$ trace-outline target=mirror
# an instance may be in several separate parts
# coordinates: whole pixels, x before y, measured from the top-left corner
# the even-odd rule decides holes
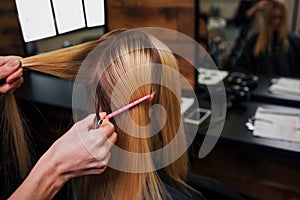
[[[209,52],[219,69],[227,69],[231,70],[236,63],[235,59],[240,56],[244,43],[248,37],[249,31],[244,29],[247,22],[237,18],[242,4],[249,4],[247,9],[246,9],[239,13],[245,15],[246,11],[252,6],[256,4],[260,1],[268,1],[266,0],[225,0],[227,1],[219,0],[199,0],[199,14],[198,18],[199,22],[198,35],[199,41],[204,48]],[[288,16],[287,17],[288,22],[287,26],[292,34],[300,35],[300,4],[299,0],[285,0],[284,3],[286,4]],[[260,25],[256,20],[255,25]]]

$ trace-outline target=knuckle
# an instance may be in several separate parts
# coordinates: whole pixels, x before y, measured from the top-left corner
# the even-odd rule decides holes
[[[11,70],[14,66],[13,62],[11,61],[7,63],[6,66],[6,71],[8,72],[12,71]]]
[[[107,124],[109,125],[109,129],[113,132],[115,131],[115,129],[114,125],[110,122]]]
[[[102,158],[104,159],[108,154],[110,149],[106,146],[104,146],[102,150]]]
[[[96,161],[94,168],[101,169],[104,167],[105,167],[105,166],[102,161],[98,161],[97,163]]]
[[[112,142],[115,143],[116,143],[118,136],[116,132],[113,133],[113,138]]]
[[[4,94],[10,91],[8,90],[10,89],[8,85],[9,84],[5,84],[0,87],[0,92]]]
[[[98,160],[101,161],[105,160],[105,159],[110,152],[109,150],[111,150],[107,147],[101,147],[101,150],[98,151],[99,155],[98,156]]]
[[[3,74],[2,76],[6,77],[9,71],[8,66],[7,68],[7,64],[3,66],[0,68],[0,73]]]
[[[103,128],[99,128],[98,130],[97,128],[97,134],[98,132],[97,136],[102,138],[106,135],[107,129]]]
[[[103,165],[106,166],[108,165],[109,160],[108,159],[104,159],[106,160],[102,161]]]
[[[100,137],[97,137],[95,141],[97,143],[94,145],[98,145],[103,143],[104,141],[104,137],[102,136],[98,136]]]
[[[105,171],[107,169],[107,165],[103,166],[100,170],[101,170],[101,173]]]

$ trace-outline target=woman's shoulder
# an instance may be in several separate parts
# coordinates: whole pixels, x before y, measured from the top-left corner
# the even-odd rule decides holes
[[[189,187],[188,185],[180,183],[169,176],[167,174],[164,170],[159,170],[158,173],[161,180],[166,190],[173,200],[197,200],[206,200],[202,194],[202,193],[198,191],[192,187]]]
[[[288,39],[291,44],[294,45],[298,45],[296,46],[300,47],[300,37],[297,35],[289,33],[288,35]]]
[[[202,176],[189,172],[187,178],[187,183],[192,187],[201,192],[204,197],[208,199],[222,199],[227,200],[225,199],[236,200],[245,200],[245,199],[242,195],[235,191],[230,188],[224,184],[214,179],[208,177]]]
[[[197,191],[192,189],[185,186],[180,186],[180,188],[172,186],[172,185],[165,183],[164,182],[165,187],[169,194],[172,198],[174,200],[207,200],[201,193]]]
[[[257,41],[258,37],[258,33],[254,33],[251,37],[249,37],[248,41],[253,42],[253,43]]]
[[[220,182],[216,180],[206,177],[198,175],[194,173],[188,172],[186,181],[187,185],[181,184],[171,178],[164,173],[160,173],[160,176],[163,182],[166,189],[170,195],[174,200],[207,200],[222,199],[227,200],[225,199],[236,200],[245,200],[245,198],[237,192]]]

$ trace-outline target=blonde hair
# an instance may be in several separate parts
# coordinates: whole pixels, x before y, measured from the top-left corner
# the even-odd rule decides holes
[[[118,137],[117,146],[125,151],[137,153],[148,153],[162,148],[173,140],[178,131],[184,132],[183,128],[179,126],[181,122],[180,103],[175,95],[167,88],[160,85],[157,88],[157,82],[150,82],[156,79],[166,78],[174,84],[178,84],[179,78],[175,75],[171,77],[160,68],[166,66],[174,70],[178,71],[178,67],[177,62],[174,56],[167,47],[158,40],[147,33],[136,31],[131,32],[129,31],[120,34],[111,39],[99,59],[97,67],[101,69],[106,68],[99,80],[98,86],[98,90],[101,94],[100,105],[102,110],[109,112],[113,111],[111,107],[118,108],[126,104],[126,97],[130,95],[130,102],[140,98],[148,94],[155,93],[155,97],[152,103],[145,102],[135,107],[130,110],[130,116],[122,115],[118,116],[118,123],[113,120]],[[122,154],[113,154],[115,160],[119,161],[121,167],[130,163],[131,168],[137,168],[150,165],[153,171],[141,173],[137,173],[123,172],[115,169],[109,168],[101,175],[87,176],[78,179],[75,185],[74,196],[80,199],[131,199],[135,200],[144,199],[162,199],[171,198],[166,190],[158,173],[155,169],[155,165],[151,155],[144,157],[143,160],[136,159],[124,158]],[[153,130],[149,127],[145,131],[144,127],[149,123],[149,111],[152,104],[159,104],[165,108],[167,113],[167,119],[160,133],[148,138],[139,138]],[[187,169],[187,156],[185,152],[179,159],[163,169],[162,170],[167,176],[179,183],[185,185]],[[186,146],[185,138],[181,138],[179,143],[174,146],[170,151],[175,153],[179,145]],[[130,124],[131,119],[138,126],[138,128]],[[130,136],[133,132],[137,133],[138,137]],[[180,85],[177,85],[177,92],[180,92]],[[158,118],[153,118],[150,120],[161,120]],[[126,131],[121,128],[127,126]],[[119,83],[118,87],[115,86]]]
[[[2,147],[1,151],[2,155],[1,157],[8,160],[2,161],[3,166],[0,167],[3,168],[5,174],[15,173],[15,171],[19,172],[19,176],[23,178],[27,175],[30,169],[31,165],[30,147],[27,143],[28,139],[27,129],[22,117],[15,98],[13,94],[9,93],[10,94],[2,95],[0,96],[0,100],[2,103],[1,107],[4,107],[1,111],[1,118],[0,125],[2,129],[2,133],[1,137],[2,141]],[[4,185],[9,185],[10,183],[8,179],[6,179]]]
[[[22,59],[22,66],[30,69],[39,71],[66,79],[75,80],[78,70],[87,54],[101,42],[111,38],[110,43],[99,58],[98,67],[108,66],[101,77],[94,76],[93,79],[100,80],[97,91],[101,93],[100,103],[101,109],[107,112],[112,112],[111,103],[116,107],[120,107],[127,103],[123,101],[128,92],[133,92],[129,99],[134,100],[151,93],[154,92],[155,96],[152,103],[159,104],[165,108],[167,113],[167,119],[160,133],[148,138],[137,138],[129,135],[113,120],[118,137],[117,146],[127,151],[131,152],[148,153],[157,150],[170,143],[178,131],[184,132],[183,127],[178,125],[181,123],[180,104],[175,94],[167,88],[162,85],[146,82],[158,76],[158,80],[163,74],[160,67],[153,66],[142,71],[129,79],[122,79],[120,78],[131,70],[135,70],[139,66],[157,63],[178,71],[177,61],[174,56],[164,44],[149,34],[140,31],[127,34],[123,34],[125,30],[116,30],[105,35],[98,40],[76,46]],[[171,198],[164,187],[160,176],[156,170],[143,173],[132,173],[119,171],[108,167],[104,174],[90,176],[80,177],[74,180],[74,199],[160,199]],[[160,170],[169,177],[179,184],[186,185],[186,177],[188,166],[186,151],[179,159]],[[145,102],[130,110],[130,117],[140,128],[150,123],[149,110],[152,104]],[[119,90],[117,99],[120,101],[114,102],[111,101],[113,91],[116,83],[121,80],[121,85],[127,90]],[[153,169],[155,168],[153,159],[150,156],[145,158],[144,165],[151,165]],[[167,77],[169,81],[176,83],[180,79],[177,77]],[[177,145],[186,146],[185,138],[181,138]],[[134,87],[144,80],[146,84],[137,88]],[[120,121],[128,122],[129,118],[125,118]],[[171,153],[175,154],[176,150],[174,146]],[[139,131],[129,127],[129,131]],[[142,163],[132,163],[133,167]],[[25,157],[17,157],[20,161]],[[178,91],[180,94],[180,86],[178,85]],[[161,120],[156,118],[150,120]],[[108,58],[118,58],[116,59],[106,59]],[[125,117],[125,115],[120,115],[120,117]],[[147,131],[152,132],[151,128]],[[121,155],[113,155],[117,157]]]
[[[280,28],[279,29],[278,40],[282,43],[283,51],[287,51],[289,47],[288,37],[287,39],[288,32],[287,19],[287,10],[285,5],[282,1],[276,0],[270,0],[267,4],[264,11],[264,23],[262,27],[260,28],[257,41],[256,42],[254,49],[254,54],[256,57],[262,53],[266,52],[270,52],[272,51],[272,47],[274,40],[274,36],[272,28],[273,18],[273,13],[275,9],[280,9],[282,12],[283,16]]]
[[[2,101],[3,111],[1,114],[1,118],[0,125],[3,129],[2,138],[2,146],[3,144],[2,155],[3,158],[10,158],[8,162],[4,162],[2,167],[4,171],[10,173],[11,169],[15,169],[18,171],[21,178],[25,178],[31,168],[32,164],[31,153],[34,153],[30,148],[30,141],[28,137],[30,138],[30,134],[27,130],[26,126],[22,117],[13,93],[9,93],[0,95],[0,100]],[[117,30],[109,33],[97,40],[75,46],[54,51],[21,59],[22,67],[66,79],[71,80],[75,80],[78,70],[88,53],[100,43],[111,35],[123,30]]]

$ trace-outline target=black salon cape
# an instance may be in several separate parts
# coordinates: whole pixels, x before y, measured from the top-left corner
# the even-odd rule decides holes
[[[245,200],[245,198],[236,192],[232,190],[223,184],[215,180],[211,179],[207,177],[200,176],[192,173],[188,173],[187,181],[188,185],[192,187],[193,189],[187,187],[173,181],[169,178],[164,177],[164,174],[159,173],[161,178],[162,178],[164,185],[166,189],[169,193],[173,200],[213,200],[217,199],[228,200]],[[72,191],[70,182],[68,182],[54,198],[59,200],[64,199],[72,199]],[[7,199],[10,195],[17,187],[17,185],[21,183],[20,179],[17,183],[13,184],[13,187],[9,189],[11,191],[3,191],[4,187],[1,187],[1,191],[0,198],[2,200]]]
[[[288,35],[289,47],[288,52],[284,52],[281,48],[280,45],[276,47],[273,47],[273,52],[268,54],[268,52],[258,55],[260,56],[255,57],[253,51],[258,35],[256,34],[249,39],[245,45],[241,56],[238,60],[236,68],[237,71],[242,71],[247,73],[251,73],[259,75],[259,74],[264,75],[274,75],[289,76],[300,77],[300,38],[294,35],[290,34]]]
[[[167,190],[171,196],[173,200],[214,200],[218,199],[227,200],[245,200],[246,198],[240,194],[234,191],[227,186],[213,179],[195,174],[188,171],[187,179],[187,183],[191,188],[182,185],[174,181],[166,176],[163,172],[159,172],[159,175],[163,182]]]

